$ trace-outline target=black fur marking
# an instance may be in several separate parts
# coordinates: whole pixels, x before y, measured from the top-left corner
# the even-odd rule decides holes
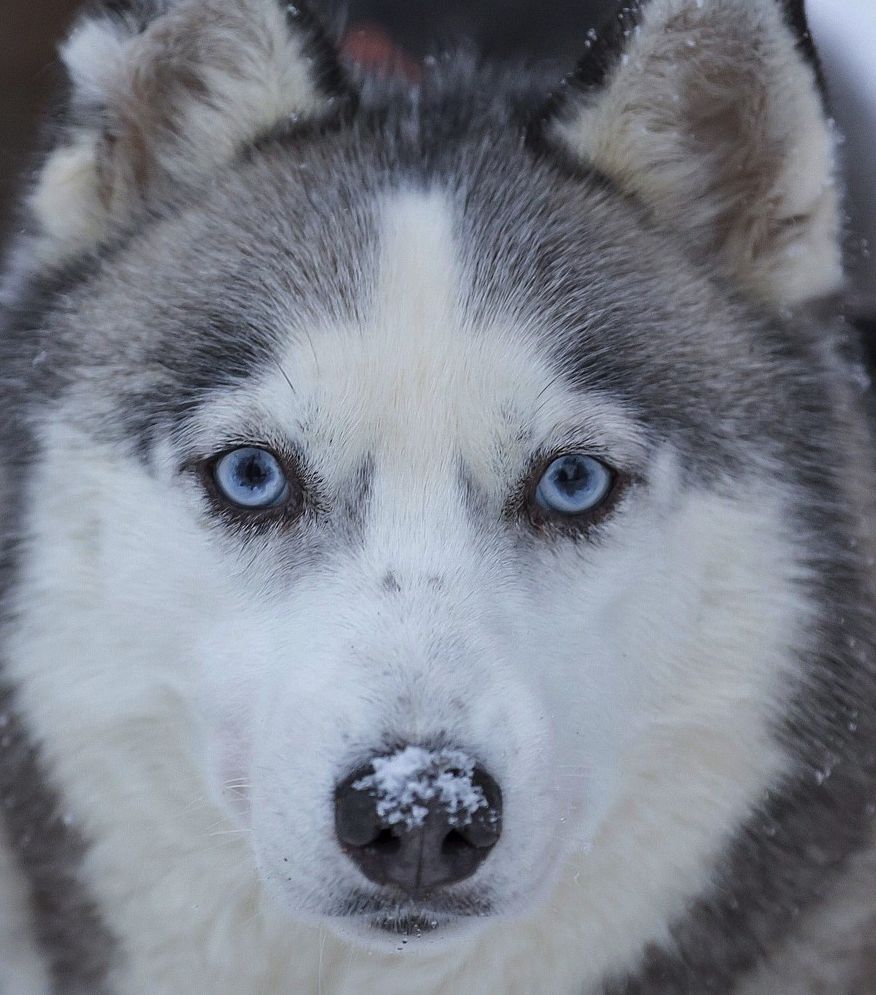
[[[537,115],[533,116],[526,128],[527,144],[541,155],[555,158],[567,172],[575,169],[575,158],[572,153],[547,140],[546,136],[549,124],[567,112],[573,94],[598,92],[603,86],[621,58],[629,35],[637,26],[641,17],[642,3],[638,1],[610,11],[598,26],[591,26],[585,34],[585,53],[572,73],[566,76],[551,93]]]
[[[375,469],[374,456],[368,455],[361,462],[345,485],[343,492],[336,500],[337,509],[336,513],[344,528],[350,531],[350,539],[360,539],[364,530],[368,514],[371,507]]]
[[[539,113],[532,120],[528,128],[528,141],[534,147],[545,147],[549,144],[544,139],[548,124],[566,111],[572,93],[594,93],[603,88],[608,78],[620,60],[631,32],[635,30],[641,18],[642,2],[637,2],[612,9],[598,26],[592,26],[586,31],[584,42],[585,53],[575,68],[551,94]]]
[[[306,0],[277,0],[283,9],[291,32],[296,35],[302,32],[305,38],[305,56],[313,59],[314,71],[314,81],[317,87],[329,96],[355,103],[355,93],[339,61],[336,47],[332,44],[322,23],[313,13]]]
[[[785,17],[797,40],[797,49],[813,69],[822,99],[826,99],[827,93],[827,88],[822,66],[809,26],[805,8],[805,0],[780,0]]]
[[[392,570],[388,570],[384,575],[381,580],[380,586],[382,591],[388,594],[393,594],[401,592],[401,585],[396,576]]]
[[[570,179],[587,184],[592,188],[599,189],[614,196],[625,198],[629,196],[621,190],[613,179],[597,168],[576,156],[572,150],[563,145],[558,145],[547,137],[547,123],[551,121],[564,98],[561,92],[556,90],[541,113],[522,124],[522,131],[525,145],[540,165]]]
[[[291,145],[307,143],[319,140],[338,130],[349,126],[357,110],[358,98],[352,91],[348,97],[334,102],[325,112],[314,118],[282,120],[255,138],[241,150],[240,157],[244,159],[249,158],[276,142],[282,142]]]
[[[620,60],[624,51],[627,47],[629,38],[640,22],[644,5],[640,2],[623,4],[619,9],[614,9],[608,14],[600,25],[590,28],[585,37],[584,44],[585,52],[572,75],[572,80],[577,88],[587,91],[592,91],[601,89]]]
[[[871,316],[859,317],[856,322],[860,330],[862,338],[862,343],[866,364],[870,373],[871,377],[876,377],[876,314]]]

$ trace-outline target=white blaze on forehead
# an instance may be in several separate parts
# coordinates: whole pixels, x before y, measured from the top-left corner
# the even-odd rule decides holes
[[[222,426],[239,436],[242,410],[289,435],[329,488],[341,483],[368,457],[380,465],[383,486],[421,489],[456,473],[459,458],[486,491],[504,492],[530,461],[535,450],[556,438],[585,445],[589,438],[630,461],[641,452],[640,432],[614,402],[591,393],[586,397],[573,391],[552,365],[542,329],[499,305],[486,321],[474,318],[470,301],[476,292],[463,263],[465,247],[460,242],[458,207],[447,193],[436,189],[387,193],[379,213],[377,262],[369,284],[363,291],[363,318],[358,323],[289,329],[290,345],[276,367],[269,367],[260,385],[249,384],[202,408],[196,434],[214,434]]]
[[[481,451],[497,427],[492,421],[485,425],[484,417],[499,419],[502,404],[512,399],[522,407],[533,401],[550,375],[527,333],[499,315],[493,328],[472,328],[465,313],[466,277],[461,271],[454,205],[439,191],[398,193],[386,201],[383,209],[380,258],[373,307],[364,330],[353,334],[354,363],[350,368],[366,419],[365,427],[377,452],[403,454],[409,466],[424,460],[434,466],[436,454],[458,452],[478,463],[485,454]]]

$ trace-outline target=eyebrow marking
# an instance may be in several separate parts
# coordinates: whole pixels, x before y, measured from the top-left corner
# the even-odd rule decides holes
[[[351,476],[348,488],[338,503],[338,511],[345,519],[351,530],[360,531],[364,528],[365,520],[370,504],[374,474],[374,458],[370,454],[365,456]]]
[[[401,591],[401,585],[392,570],[387,570],[381,580],[381,589],[387,593],[397,593]]]

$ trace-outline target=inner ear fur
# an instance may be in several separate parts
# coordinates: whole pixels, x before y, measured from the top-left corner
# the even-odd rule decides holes
[[[82,16],[60,51],[70,80],[69,116],[60,141],[45,163],[31,201],[38,229],[37,251],[46,263],[58,261],[98,246],[116,227],[128,223],[139,207],[164,196],[195,188],[261,135],[285,121],[320,118],[351,97],[334,52],[316,18],[302,2],[287,3],[276,0],[131,0],[105,6]]]
[[[591,50],[552,107],[543,126],[546,139],[611,178],[621,190],[642,202],[657,224],[681,233],[693,254],[711,256],[718,270],[750,297],[776,308],[794,307],[837,291],[842,283],[841,220],[832,125],[826,113],[816,63],[799,0],[651,0],[628,9],[589,39]]]

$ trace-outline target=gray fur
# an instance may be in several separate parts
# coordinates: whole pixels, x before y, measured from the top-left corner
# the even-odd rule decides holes
[[[348,124],[311,130],[285,127],[259,140],[200,190],[196,201],[167,196],[151,205],[148,218],[97,252],[66,279],[27,272],[11,295],[0,344],[4,538],[0,593],[7,604],[24,543],[16,501],[35,458],[29,424],[74,390],[83,427],[149,463],[155,439],[169,430],[180,440],[204,401],[280,361],[284,327],[314,319],[351,319],[368,296],[374,269],[376,204],[387,190],[439,187],[458,207],[468,309],[474,320],[501,312],[539,327],[558,371],[580,386],[608,391],[644,425],[652,443],[671,440],[692,479],[719,489],[765,466],[780,468],[804,495],[795,522],[813,578],[808,594],[821,608],[816,646],[803,664],[809,680],[776,733],[789,746],[798,763],[736,835],[706,892],[672,928],[673,945],[644,951],[637,971],[605,982],[604,995],[670,995],[730,991],[770,953],[782,947],[802,912],[812,910],[855,855],[872,845],[873,800],[876,795],[876,672],[872,562],[850,508],[849,464],[869,459],[852,437],[863,434],[842,349],[844,332],[798,315],[771,315],[747,302],[704,260],[691,259],[682,240],[662,230],[600,175],[568,169],[562,155],[525,132],[545,88],[468,65],[450,63],[433,71],[416,94],[391,86],[364,86],[358,115]],[[0,713],[9,718],[0,745],[0,787],[5,821],[33,890],[35,920],[61,995],[102,992],[114,941],[76,875],[85,843],[62,819],[63,802],[41,768],[38,749],[15,716],[13,691],[0,693]],[[346,536],[366,517],[370,467],[364,466],[334,513]],[[400,581],[389,569],[379,582],[389,595],[400,590]],[[481,516],[485,499],[472,493],[469,504]],[[666,383],[684,383],[684,405]],[[283,570],[301,555],[290,548]]]
[[[38,941],[49,959],[51,975],[58,995],[102,995],[110,990],[106,987],[107,974],[116,949],[116,941],[102,919],[95,903],[79,879],[79,868],[87,845],[78,831],[65,817],[60,797],[49,787],[40,764],[38,750],[29,740],[26,730],[14,711],[14,694],[7,689],[0,689],[0,792],[3,820],[17,859],[31,886],[31,913]]]
[[[0,645],[0,816],[16,857],[30,886],[31,915],[37,940],[45,952],[57,995],[102,995],[116,944],[86,887],[80,881],[77,873],[87,845],[77,828],[65,818],[63,800],[48,781],[41,764],[38,745],[32,742],[15,709],[15,692],[3,679],[3,651]],[[0,402],[4,408],[0,438],[8,455],[0,475],[0,629],[14,623],[11,592],[26,541],[21,533],[23,482],[36,459],[35,438],[23,414],[29,390],[51,395],[59,386],[42,346],[43,323],[66,289],[81,277],[80,270],[74,274],[58,274],[44,282],[35,276],[13,294],[10,276],[3,311],[2,352],[17,355],[19,363],[0,364],[7,371],[0,384]]]

